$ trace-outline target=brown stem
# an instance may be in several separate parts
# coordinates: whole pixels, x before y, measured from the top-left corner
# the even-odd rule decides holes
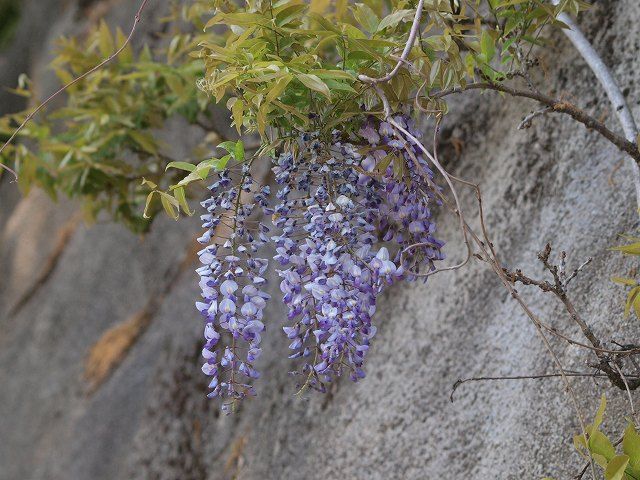
[[[561,373],[553,373],[551,374],[536,374],[524,375],[502,376],[492,376],[474,377],[457,380],[452,387],[452,390],[450,394],[450,401],[454,403],[454,395],[456,391],[462,384],[470,382],[489,381],[519,380],[530,379],[538,379],[559,378],[563,377]],[[577,372],[569,371],[565,371],[565,375],[568,377],[583,377],[598,378],[607,377],[607,375],[600,373]],[[635,378],[638,376],[630,375],[626,375]]]
[[[636,144],[613,132],[604,124],[588,114],[577,106],[565,101],[561,101],[550,96],[540,93],[532,91],[518,89],[504,85],[490,82],[478,82],[469,84],[464,87],[458,87],[434,93],[428,98],[441,98],[452,94],[459,93],[470,90],[492,90],[502,92],[517,97],[529,98],[537,101],[546,106],[551,108],[553,112],[562,113],[569,115],[575,120],[581,123],[589,129],[595,130],[608,140],[620,150],[628,154],[640,165],[640,151]]]
[[[503,269],[507,279],[513,283],[519,282],[525,285],[532,285],[538,287],[541,291],[555,295],[563,304],[570,317],[579,327],[591,346],[577,342],[558,332],[553,328],[541,323],[542,328],[572,344],[593,350],[599,361],[595,367],[604,372],[612,384],[622,390],[634,390],[640,387],[640,377],[629,383],[616,362],[620,355],[632,355],[638,349],[629,349],[621,351],[609,350],[602,348],[602,343],[590,327],[579,314],[568,296],[566,286],[569,281],[574,278],[580,268],[565,280],[564,265],[566,254],[561,251],[561,266],[552,265],[549,260],[551,252],[551,247],[548,243],[542,252],[538,253],[538,258],[553,277],[553,283],[533,279],[523,274],[520,269],[513,272]]]

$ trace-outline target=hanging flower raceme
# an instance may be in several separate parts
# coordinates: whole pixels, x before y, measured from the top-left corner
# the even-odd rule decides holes
[[[249,218],[255,206],[243,200],[243,196],[254,195],[257,204],[266,205],[266,197],[269,193],[269,187],[257,188],[249,172],[249,165],[244,165],[241,179],[239,186],[234,186],[228,171],[220,172],[220,179],[211,186],[212,196],[201,204],[208,212],[201,216],[205,232],[197,241],[209,245],[199,252],[201,266],[198,270],[202,299],[195,305],[205,319],[204,336],[206,341],[202,353],[205,360],[202,369],[205,374],[211,377],[209,397],[230,397],[233,401],[255,393],[251,381],[259,377],[259,373],[252,364],[260,355],[261,334],[264,330],[263,313],[269,296],[263,289],[266,282],[264,277],[269,261],[252,255],[267,241],[268,226]],[[229,404],[224,404],[223,408],[228,409]]]
[[[373,321],[378,297],[388,285],[401,280],[414,280],[419,273],[435,269],[434,263],[442,258],[442,242],[434,238],[435,225],[431,218],[431,206],[436,203],[431,181],[433,175],[418,148],[395,133],[390,124],[370,118],[357,133],[346,137],[336,130],[331,141],[321,141],[314,132],[301,135],[295,147],[274,159],[273,171],[277,185],[274,206],[270,207],[270,189],[256,187],[245,165],[240,183],[235,187],[226,171],[212,187],[212,197],[203,203],[209,214],[202,216],[206,232],[199,240],[206,244],[212,242],[218,229],[229,232],[220,245],[208,245],[201,253],[202,266],[199,270],[203,300],[196,305],[205,318],[204,372],[212,377],[210,396],[227,396],[238,399],[254,393],[251,381],[259,376],[252,363],[260,354],[260,335],[264,331],[263,312],[268,295],[261,290],[267,261],[250,256],[269,240],[273,245],[283,299],[288,312],[284,333],[289,339],[290,356],[299,366],[297,372],[304,380],[301,387],[325,391],[326,383],[346,373],[354,382],[365,376],[364,361],[376,329]],[[270,216],[279,234],[267,238],[267,226],[249,218],[256,203]],[[413,133],[413,128],[408,118],[399,115],[396,119]]]

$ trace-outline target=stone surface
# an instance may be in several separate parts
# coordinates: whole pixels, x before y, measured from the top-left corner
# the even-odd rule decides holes
[[[160,286],[168,268],[183,258],[197,230],[196,222],[159,221],[144,242],[116,225],[78,226],[51,275],[14,316],[8,313],[52,251],[52,239],[76,209],[69,201],[55,207],[38,192],[19,200],[13,185],[0,185],[0,371],[0,480],[33,479],[262,479],[339,478],[372,479],[454,478],[505,479],[568,478],[583,466],[570,444],[580,426],[559,379],[464,384],[457,392],[454,404],[448,401],[453,383],[459,378],[481,375],[506,375],[551,372],[554,367],[533,326],[486,266],[474,260],[461,271],[440,273],[424,284],[392,287],[381,300],[377,320],[380,331],[370,353],[367,378],[357,385],[340,381],[328,395],[297,399],[280,329],[284,313],[275,301],[269,309],[259,398],[246,403],[237,416],[220,416],[214,403],[205,399],[206,380],[200,372],[200,321],[192,305],[197,292],[196,277],[188,271],[179,276],[150,325],[106,382],[92,395],[87,395],[82,377],[85,354],[104,332],[139,311]],[[627,272],[632,263],[606,250],[618,241],[617,235],[635,228],[632,185],[623,169],[616,169],[623,156],[613,147],[564,116],[538,117],[529,131],[515,129],[522,117],[537,107],[532,101],[505,99],[496,94],[467,93],[450,101],[452,112],[443,125],[441,156],[455,173],[478,182],[483,189],[488,228],[504,262],[539,277],[542,273],[535,255],[547,242],[568,252],[571,268],[591,255],[595,260],[573,284],[570,295],[602,339],[637,340],[640,332],[637,318],[622,319],[623,292],[609,281],[611,275]],[[634,113],[640,119],[637,22],[640,18],[638,1],[600,1],[580,22],[628,92]],[[546,75],[539,82],[560,97],[572,99],[619,130],[596,80],[560,33],[542,57]],[[610,405],[605,428],[621,430],[628,407],[623,393],[591,380],[574,380],[573,384],[583,413],[590,418],[603,391]],[[519,290],[544,321],[579,339],[580,334],[553,299],[523,287]],[[446,239],[449,262],[462,258],[463,246],[453,218],[442,214],[440,237]],[[589,354],[553,341],[553,346],[567,368],[588,370]],[[111,18],[128,24],[130,5],[112,1]],[[461,188],[464,210],[476,226],[473,193]],[[63,12],[52,30],[77,29],[76,18]],[[175,142],[200,134],[179,135],[187,127],[174,125]],[[462,142],[459,156],[452,141]]]

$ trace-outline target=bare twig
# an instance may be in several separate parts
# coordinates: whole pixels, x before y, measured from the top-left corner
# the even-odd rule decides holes
[[[611,350],[603,348],[601,343],[590,327],[579,314],[567,294],[567,285],[590,260],[586,261],[567,278],[565,271],[566,252],[561,252],[561,262],[559,266],[550,263],[551,246],[547,244],[543,251],[538,254],[538,258],[553,277],[553,284],[545,280],[535,280],[523,274],[520,269],[513,272],[504,269],[505,274],[512,283],[520,282],[525,285],[532,285],[538,287],[541,291],[555,295],[563,304],[570,317],[579,327],[591,345],[587,345],[576,341],[562,334],[553,328],[541,323],[541,327],[571,344],[586,348],[594,352],[600,362],[594,367],[605,373],[613,385],[623,390],[634,390],[640,387],[640,379],[636,379],[629,384],[616,362],[619,357],[636,354],[640,349],[633,347],[620,350]]]
[[[565,288],[566,288],[569,283],[594,259],[590,257],[585,261],[568,276],[564,282]]]
[[[552,373],[550,374],[536,374],[524,375],[502,376],[492,376],[474,377],[457,380],[452,387],[452,390],[450,394],[450,401],[454,403],[454,395],[458,388],[465,383],[471,382],[488,381],[522,380],[527,379],[539,379],[558,378],[562,377],[562,373]],[[606,378],[606,374],[594,372],[592,373],[586,372],[565,371],[565,375],[568,377],[577,377]]]
[[[115,58],[127,47],[134,35],[136,29],[141,20],[141,15],[149,0],[143,0],[134,17],[133,25],[128,36],[120,47],[115,52],[100,63],[60,88],[48,97],[31,112],[3,145],[0,149],[0,155],[22,130],[33,117],[38,113],[57,96],[69,88],[104,66]],[[12,169],[6,165],[0,163],[0,168],[7,170],[15,177],[14,180],[18,180],[18,174]]]
[[[525,116],[517,128],[520,130],[527,129],[531,127],[533,119],[537,117],[553,111],[552,107],[547,106],[541,109],[535,111]]]
[[[635,407],[631,393],[631,391],[627,377],[620,367],[615,362],[611,362],[612,366],[616,369],[623,381],[628,398],[630,406],[631,413],[634,424],[638,424]]]

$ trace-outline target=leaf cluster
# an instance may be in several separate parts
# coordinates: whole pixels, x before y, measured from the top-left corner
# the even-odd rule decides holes
[[[382,77],[396,66],[404,49],[416,11],[416,0],[365,0],[360,3],[343,0],[249,0],[245,2],[194,0],[174,3],[170,17],[164,20],[174,29],[163,35],[162,48],[153,52],[147,46],[137,53],[128,47],[119,57],[68,90],[65,102],[22,130],[20,145],[9,148],[1,162],[13,165],[20,175],[20,185],[26,193],[33,185],[42,188],[54,198],[60,193],[81,199],[89,220],[104,211],[136,231],[144,231],[162,204],[173,217],[188,194],[174,168],[165,174],[167,165],[177,160],[165,156],[157,134],[171,116],[180,115],[192,122],[214,102],[224,103],[239,134],[259,133],[265,152],[287,145],[302,132],[316,132],[321,139],[328,139],[335,129],[346,135],[356,130],[368,115],[383,115],[380,99],[374,88],[358,79],[359,75]],[[480,80],[499,83],[521,71],[533,46],[542,44],[540,34],[545,25],[563,25],[554,18],[563,10],[576,12],[586,5],[580,0],[563,0],[557,7],[544,0],[462,0],[453,6],[449,0],[425,0],[418,37],[395,77],[379,85],[396,112],[415,102],[421,111],[438,115],[446,113],[446,104],[432,93]],[[125,41],[123,33],[102,25],[83,42],[73,38],[62,39],[52,67],[63,84],[99,63]],[[0,118],[0,138],[6,139],[28,113],[24,112]],[[188,177],[203,179],[201,173],[220,164],[220,159],[211,158],[204,164],[189,160]],[[15,93],[32,97],[33,88],[24,77]],[[148,203],[150,193],[166,201]]]
[[[193,123],[208,106],[208,98],[196,88],[196,80],[203,75],[203,63],[187,55],[199,41],[193,34],[181,32],[167,39],[167,44],[158,55],[146,45],[137,53],[129,46],[114,60],[82,81],[67,89],[64,104],[31,121],[21,133],[22,142],[5,150],[5,157],[0,161],[12,163],[19,174],[19,185],[25,194],[35,185],[55,199],[59,193],[81,198],[87,220],[93,220],[103,210],[136,232],[147,230],[150,222],[141,215],[148,190],[139,184],[141,176],[161,183],[168,159],[155,132],[163,128],[168,118],[178,115]],[[99,27],[82,42],[74,38],[61,38],[51,67],[62,84],[66,84],[110,55],[126,41],[122,30],[111,31],[104,22]],[[6,139],[28,114],[29,110],[0,118],[0,139]],[[32,83],[22,75],[16,94],[28,97],[34,96]]]
[[[604,471],[605,480],[640,480],[640,435],[632,422],[629,423],[622,437],[622,453],[617,453],[616,448],[608,436],[599,429],[603,421],[606,405],[606,397],[602,395],[601,402],[593,422],[586,429],[586,440],[584,435],[580,434],[574,436],[574,445],[578,452],[586,459],[592,458]]]
[[[291,0],[254,0],[240,6],[226,2],[218,2],[217,12],[205,25],[206,30],[221,26],[228,27],[228,35],[224,37],[214,33],[202,43],[198,55],[205,63],[205,75],[199,86],[219,101],[225,99],[237,130],[257,131],[265,139],[268,128],[273,131],[272,140],[299,131],[319,131],[327,135],[334,128],[351,124],[365,113],[381,114],[381,106],[376,94],[369,86],[358,80],[359,75],[381,77],[395,66],[404,47],[415,13],[415,4],[407,0],[366,0],[362,3]],[[428,111],[442,111],[446,108],[441,101],[430,101],[429,92],[465,85],[479,77],[497,82],[508,77],[524,60],[523,46],[539,43],[540,30],[547,24],[559,24],[555,17],[561,9],[578,10],[584,6],[583,1],[569,0],[556,7],[540,0],[477,0],[462,2],[460,14],[455,14],[448,0],[426,0],[419,37],[397,75],[381,86],[395,110],[412,101],[422,91]]]

